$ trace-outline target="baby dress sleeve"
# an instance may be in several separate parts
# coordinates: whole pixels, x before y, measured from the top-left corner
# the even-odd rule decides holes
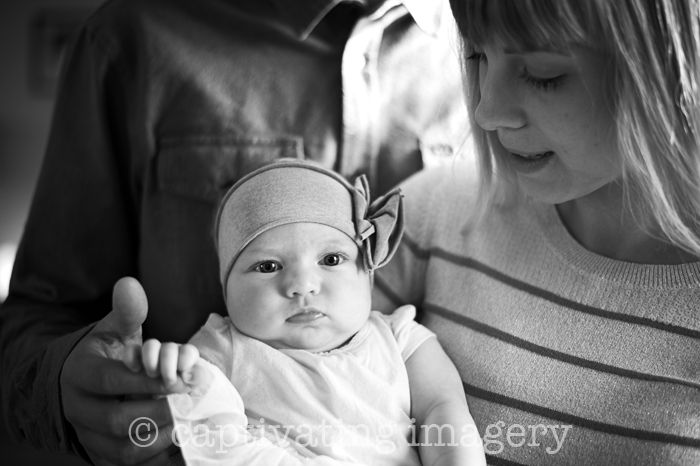
[[[434,333],[415,321],[416,309],[414,305],[406,305],[398,308],[391,314],[381,314],[381,317],[390,327],[398,344],[404,362],[411,356],[416,349],[428,339],[436,337]]]
[[[205,325],[191,338],[189,342],[198,348],[201,357],[216,366],[222,371],[226,378],[231,379],[233,359],[233,342],[231,336],[231,323],[229,319],[216,314],[211,314],[208,319]]]

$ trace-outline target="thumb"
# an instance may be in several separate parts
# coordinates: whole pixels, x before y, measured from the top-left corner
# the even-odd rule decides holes
[[[96,327],[97,331],[115,334],[125,342],[134,338],[140,339],[141,333],[141,326],[147,317],[148,305],[146,295],[144,290],[140,283],[135,279],[130,277],[124,277],[115,284],[113,291],[113,310],[99,322]]]

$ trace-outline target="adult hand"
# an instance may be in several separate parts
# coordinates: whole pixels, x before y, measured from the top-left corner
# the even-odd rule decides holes
[[[154,399],[153,395],[188,391],[180,379],[175,385],[164,386],[161,378],[150,378],[144,371],[136,372],[129,369],[123,361],[127,345],[142,344],[141,326],[147,315],[147,300],[144,290],[137,280],[127,277],[118,281],[113,290],[113,310],[96,325],[75,347],[65,361],[60,378],[62,402],[65,417],[74,428],[81,443],[95,465],[166,464],[175,448],[172,444],[172,420],[166,398]]]

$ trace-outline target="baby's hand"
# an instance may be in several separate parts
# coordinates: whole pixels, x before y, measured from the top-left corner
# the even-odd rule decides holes
[[[182,345],[170,342],[161,344],[157,339],[149,339],[141,346],[133,345],[128,347],[125,356],[125,363],[132,370],[137,372],[144,368],[147,375],[153,378],[161,376],[166,387],[175,386],[178,374],[187,385],[193,378],[192,370],[199,357],[199,351],[194,345],[188,344]]]

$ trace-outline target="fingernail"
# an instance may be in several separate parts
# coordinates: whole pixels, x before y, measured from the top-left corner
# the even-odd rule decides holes
[[[193,378],[193,374],[191,372],[187,372],[182,375],[182,378],[185,383],[189,383],[191,382]]]

